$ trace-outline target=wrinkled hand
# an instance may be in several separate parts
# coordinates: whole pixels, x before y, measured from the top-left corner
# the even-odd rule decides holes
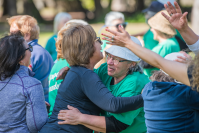
[[[180,54],[181,52],[184,56],[185,57],[181,56],[177,56],[178,59],[174,60],[178,62],[187,64],[188,63],[192,60],[192,57],[185,52],[184,51],[180,51]]]
[[[70,68],[69,67],[65,67],[61,69],[58,74],[56,80],[64,79],[66,75]]]
[[[177,2],[174,2],[175,7],[173,7],[173,5],[169,2],[166,3],[168,4],[164,4],[165,8],[170,16],[170,14],[172,14],[171,17],[162,12],[162,15],[170,22],[173,27],[180,31],[186,29],[188,26],[187,16],[188,12],[186,12],[182,14],[182,12]]]
[[[106,31],[110,32],[111,34],[102,33],[101,35],[106,36],[101,39],[109,41],[110,42],[107,42],[107,44],[116,45],[124,47],[126,47],[126,45],[128,45],[130,41],[132,41],[128,32],[124,30],[124,29],[120,24],[119,27],[118,26],[120,32],[118,32],[111,30],[107,28],[106,27]],[[114,36],[114,38],[112,41],[112,36]],[[112,34],[114,35],[111,35]]]
[[[57,123],[59,124],[65,124],[76,125],[80,124],[80,121],[79,120],[82,113],[76,108],[73,107],[69,105],[67,106],[69,110],[61,110],[58,115],[58,119],[63,120],[65,121],[61,121]]]

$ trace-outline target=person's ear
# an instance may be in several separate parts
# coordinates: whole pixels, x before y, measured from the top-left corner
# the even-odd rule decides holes
[[[21,60],[19,63],[20,65],[24,65],[25,67],[25,63]]]

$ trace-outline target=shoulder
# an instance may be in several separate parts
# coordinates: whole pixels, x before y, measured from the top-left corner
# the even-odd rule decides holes
[[[33,48],[33,52],[31,54],[31,59],[34,59],[32,60],[36,59],[37,61],[40,60],[50,60],[53,64],[53,60],[51,56],[47,50],[42,47],[42,46],[38,44],[39,45],[34,45]]]

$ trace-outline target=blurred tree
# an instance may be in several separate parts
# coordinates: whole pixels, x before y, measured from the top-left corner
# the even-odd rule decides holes
[[[16,4],[16,0],[3,0],[3,7],[4,7],[3,11],[3,15],[7,15],[12,16],[17,15],[17,9]]]
[[[98,20],[98,18],[102,19],[98,16],[101,16],[103,12],[103,9],[101,4],[101,0],[95,0],[95,13],[94,11],[95,15],[95,19]]]
[[[39,11],[36,7],[33,1],[34,0],[24,0],[24,13],[23,14],[29,15],[34,17],[35,18],[36,18],[39,23],[45,22],[43,18],[41,16]]]

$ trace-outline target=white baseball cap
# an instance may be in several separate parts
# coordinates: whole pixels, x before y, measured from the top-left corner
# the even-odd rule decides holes
[[[111,47],[105,50],[106,52],[111,54],[117,57],[119,57],[127,60],[136,62],[140,61],[140,58],[137,56],[130,50],[128,48],[114,45],[111,46]],[[136,43],[142,46],[139,40],[135,37],[131,36],[131,40]]]

